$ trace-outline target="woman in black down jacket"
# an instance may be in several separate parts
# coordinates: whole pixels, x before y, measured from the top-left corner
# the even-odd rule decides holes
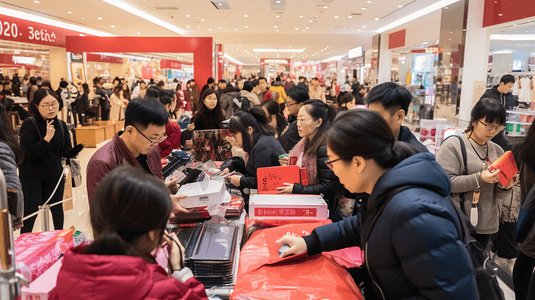
[[[62,179],[54,194],[53,192],[58,182],[59,178],[63,176],[62,157],[75,157],[83,146],[72,147],[69,131],[65,123],[57,118],[59,103],[57,96],[54,91],[46,89],[39,89],[35,94],[29,108],[33,116],[25,120],[20,128],[21,143],[24,153],[24,159],[19,169],[19,174],[24,196],[24,215],[27,216],[37,211],[39,206],[45,203],[53,193],[53,197],[48,204],[52,204],[62,200],[64,189],[64,180]],[[64,215],[62,205],[56,205],[51,208],[55,230],[63,229]],[[25,221],[20,233],[32,232],[35,216]]]
[[[336,203],[337,192],[339,188],[339,182],[334,172],[324,163],[328,160],[326,143],[326,134],[335,118],[338,110],[333,106],[326,104],[320,100],[306,100],[300,109],[297,118],[297,127],[299,135],[302,139],[288,154],[297,158],[297,164],[299,167],[306,168],[308,173],[308,186],[297,183],[277,188],[281,193],[304,194],[314,194],[318,195],[322,194],[329,207],[329,211],[332,213],[335,207]],[[281,165],[288,165],[289,161],[289,157],[280,158]]]

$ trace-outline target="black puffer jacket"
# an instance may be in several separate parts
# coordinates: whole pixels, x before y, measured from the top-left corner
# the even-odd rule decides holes
[[[278,139],[283,148],[285,152],[286,153],[290,151],[301,139],[301,138],[298,133],[297,125],[297,121],[293,118],[289,118],[288,122],[289,122],[288,128],[284,134],[280,136],[279,137]]]
[[[293,194],[311,194],[318,195],[322,194],[324,199],[328,205],[329,211],[332,211],[336,206],[336,196],[340,186],[339,180],[332,170],[328,168],[325,163],[328,159],[326,146],[321,146],[317,151],[315,163],[316,167],[308,167],[308,172],[314,172],[316,173],[312,176],[316,178],[316,184],[310,183],[306,186],[296,183],[293,188]],[[307,156],[303,156],[303,160],[305,160]],[[304,167],[307,162],[303,162]]]
[[[255,189],[257,188],[257,169],[264,167],[280,166],[279,159],[279,155],[286,153],[277,139],[275,137],[266,135],[260,135],[255,145],[249,153],[249,158],[245,167],[247,174],[241,178],[240,186]]]

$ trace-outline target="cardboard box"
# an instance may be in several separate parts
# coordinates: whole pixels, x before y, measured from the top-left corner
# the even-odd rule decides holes
[[[82,144],[86,147],[92,148],[96,148],[97,144],[104,142],[106,138],[105,128],[100,126],[85,126],[83,127],[79,127],[75,128],[77,142]]]
[[[181,186],[176,195],[186,194],[188,197],[179,201],[181,205],[186,208],[203,207],[224,203],[228,203],[231,199],[231,195],[226,191],[224,180],[211,180],[192,183]]]
[[[62,258],[56,262],[45,272],[37,279],[31,283],[29,287],[22,287],[20,300],[48,300],[50,292],[55,288],[57,281],[57,277],[59,273],[60,269],[62,265]]]
[[[317,195],[264,195],[259,194],[255,195],[251,195],[249,203],[249,219],[295,219],[327,219],[329,215],[327,204],[321,196]]]
[[[56,231],[52,231],[22,234],[14,241],[15,247],[16,263],[22,263],[30,269],[31,274],[30,283],[35,280],[55,263],[61,254],[65,252],[68,248],[73,246],[73,230],[58,230]]]

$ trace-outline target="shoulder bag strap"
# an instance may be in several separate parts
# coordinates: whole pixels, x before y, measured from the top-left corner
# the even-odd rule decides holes
[[[36,128],[37,132],[39,135],[40,139],[44,139],[43,138],[41,134],[37,124],[36,120],[33,116],[29,118],[32,122],[33,123],[35,128]]]
[[[461,175],[468,175],[467,164],[467,156],[466,147],[463,140],[461,136],[457,135],[454,135],[459,141],[460,142],[462,158],[463,159],[464,171]],[[460,207],[462,212],[466,215],[467,215],[464,203],[465,199],[465,195],[464,193],[460,193]]]

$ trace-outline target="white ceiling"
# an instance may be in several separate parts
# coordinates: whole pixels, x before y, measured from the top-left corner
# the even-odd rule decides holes
[[[258,64],[258,58],[290,58],[296,60],[323,60],[335,56],[346,54],[348,50],[359,46],[370,47],[375,30],[398,19],[439,1],[433,0],[281,0],[285,6],[283,10],[274,10],[270,5],[277,0],[227,0],[230,10],[217,10],[209,0],[122,0],[130,5],[186,31],[185,36],[212,36],[216,43],[224,44],[226,54],[246,64]],[[177,33],[122,10],[101,0],[84,1],[80,0],[39,0],[37,4],[32,0],[0,0],[0,14],[1,6],[41,15],[123,36],[177,36]],[[289,49],[306,49],[301,53],[254,53],[254,48]],[[156,9],[164,7],[169,9]]]

